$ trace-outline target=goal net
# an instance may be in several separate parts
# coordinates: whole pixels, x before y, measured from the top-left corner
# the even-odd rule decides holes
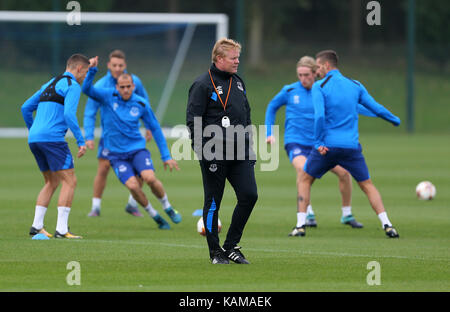
[[[197,76],[206,71],[210,64],[211,51],[216,39],[228,36],[228,19],[226,15],[220,14],[123,13],[106,13],[80,12],[80,25],[68,25],[68,12],[34,12],[0,11],[0,57],[4,62],[0,79],[0,128],[23,127],[24,123],[21,116],[20,107],[40,86],[52,77],[63,72],[67,58],[74,53],[82,53],[89,57],[99,56],[99,70],[96,80],[106,74],[108,57],[111,51],[117,49],[123,50],[127,58],[127,70],[140,78],[149,95],[151,106],[162,126],[169,127],[185,123],[185,113],[189,86]],[[87,98],[84,94],[79,103],[78,116],[81,127]]]

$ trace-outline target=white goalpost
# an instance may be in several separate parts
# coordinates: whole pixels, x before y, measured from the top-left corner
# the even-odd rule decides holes
[[[104,23],[125,24],[183,24],[187,26],[183,34],[169,72],[168,77],[163,88],[161,97],[155,111],[158,120],[162,121],[168,107],[173,90],[178,78],[197,25],[211,25],[216,27],[215,32],[216,41],[223,37],[228,37],[228,16],[224,14],[212,14],[194,13],[190,14],[180,13],[119,13],[97,12],[87,12],[79,11],[79,24],[95,23],[100,24]],[[62,12],[29,11],[0,11],[0,22],[43,23],[69,23],[70,15],[74,13],[70,11]],[[22,128],[14,131],[10,128],[0,128],[0,137],[12,137],[15,132],[18,137],[22,137],[25,132]]]

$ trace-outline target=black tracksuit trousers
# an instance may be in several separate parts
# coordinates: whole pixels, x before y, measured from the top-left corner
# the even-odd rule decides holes
[[[219,241],[218,230],[218,215],[225,186],[226,179],[228,180],[234,189],[237,199],[237,204],[233,213],[230,226],[223,247],[226,250],[231,249],[238,244],[242,236],[244,228],[246,224],[258,197],[254,171],[255,160],[214,160],[210,161],[204,160],[200,160],[200,165],[203,179],[204,193],[203,217],[207,241],[211,257],[213,251],[221,248]]]

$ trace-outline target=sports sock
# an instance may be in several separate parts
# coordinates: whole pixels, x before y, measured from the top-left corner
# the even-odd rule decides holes
[[[171,207],[171,205],[169,201],[168,200],[167,194],[166,194],[161,198],[159,200],[161,203],[163,207],[163,209],[167,209],[167,208]]]
[[[101,198],[94,198],[96,197],[92,198],[92,210],[100,210],[101,206]]]
[[[152,206],[150,202],[149,202],[147,206],[143,208],[149,213],[149,214],[153,219],[157,214],[158,216],[158,213]]]
[[[36,205],[35,209],[35,213],[34,220],[32,226],[33,227],[36,229],[40,230],[41,229],[44,227],[44,219],[47,209],[47,207]]]
[[[352,206],[343,206],[342,209],[342,216],[345,217],[352,214],[351,207]]]
[[[383,213],[378,214],[378,218],[380,219],[382,226],[383,228],[386,223],[388,226],[392,226],[391,222],[389,220],[386,212],[381,212]]]
[[[307,214],[310,215],[314,215],[314,212],[311,205],[308,205],[307,210]]]
[[[136,201],[131,194],[129,195],[128,204],[131,206],[136,208],[138,205]]]
[[[302,212],[298,212],[297,215],[297,223],[296,227],[300,227],[304,225],[305,225],[306,221],[306,216],[307,214]]]
[[[58,213],[56,231],[57,231],[61,234],[65,235],[68,231],[68,220],[71,208],[69,207],[58,206]]]

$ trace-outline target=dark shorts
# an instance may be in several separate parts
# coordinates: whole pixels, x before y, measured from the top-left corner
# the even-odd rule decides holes
[[[108,159],[109,151],[108,149],[104,148],[104,145],[103,138],[100,138],[98,146],[98,151],[97,158]]]
[[[316,178],[320,178],[328,171],[338,165],[339,165],[349,171],[356,181],[361,182],[370,178],[369,172],[363,155],[361,145],[357,149],[343,148],[330,148],[326,155],[322,156],[316,149],[313,149],[308,158],[303,169],[306,173]]]
[[[116,154],[111,152],[108,157],[116,175],[121,182],[125,184],[127,180],[131,177],[136,176],[140,176],[140,173],[144,170],[154,170],[150,152],[146,149],[142,149],[126,153]]]
[[[73,159],[69,148],[67,142],[34,142],[29,144],[30,149],[34,156],[39,167],[42,172],[50,170],[51,171],[56,171],[74,168]]]
[[[293,159],[298,156],[303,156],[307,158],[310,153],[312,149],[312,146],[300,145],[302,144],[294,143],[289,143],[285,145],[285,149],[291,163],[292,163]]]

